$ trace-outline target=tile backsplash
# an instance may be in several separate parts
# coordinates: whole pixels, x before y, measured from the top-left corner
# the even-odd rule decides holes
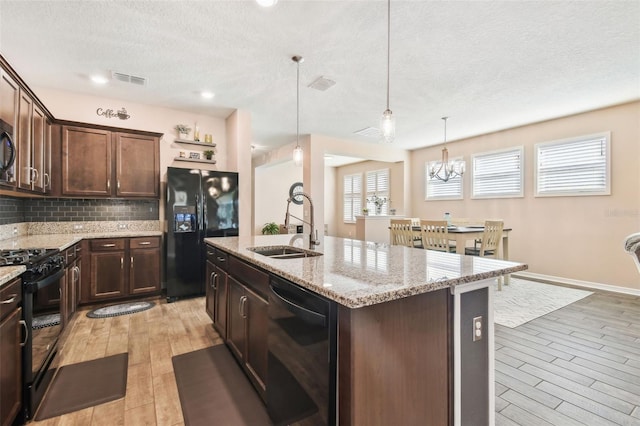
[[[4,197],[0,197],[0,225],[3,225],[16,223],[20,223],[25,221],[24,206],[24,199],[20,199]]]

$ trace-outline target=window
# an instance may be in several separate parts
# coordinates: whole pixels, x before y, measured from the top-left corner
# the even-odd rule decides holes
[[[371,214],[376,214],[375,205],[373,201],[368,201],[375,195],[381,198],[386,198],[387,200],[382,206],[380,213],[382,215],[387,215],[389,208],[389,169],[384,169],[380,170],[366,172],[366,180],[367,190],[366,194],[367,200],[367,208]]]
[[[536,166],[536,196],[555,196],[606,195],[610,194],[610,131],[604,133],[557,141],[536,144],[535,148],[536,158],[535,162]]]
[[[518,148],[474,155],[472,157],[472,198],[478,198],[517,197],[523,197],[523,159],[524,155],[523,146]]]
[[[462,177],[458,176],[449,179],[446,183],[436,178],[430,178],[429,173],[430,168],[441,161],[433,161],[425,163],[425,200],[448,199],[463,199],[463,194]],[[460,160],[463,158],[456,158],[456,160]]]
[[[355,222],[355,216],[361,214],[362,206],[362,174],[354,174],[352,175],[345,175],[343,179],[343,218],[345,223],[351,222]]]

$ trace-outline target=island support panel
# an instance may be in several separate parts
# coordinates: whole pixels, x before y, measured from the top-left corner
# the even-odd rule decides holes
[[[443,289],[393,301],[351,310],[341,305],[338,314],[338,405],[340,425],[430,425],[439,426],[451,424],[453,415],[452,366],[452,298],[449,289]]]

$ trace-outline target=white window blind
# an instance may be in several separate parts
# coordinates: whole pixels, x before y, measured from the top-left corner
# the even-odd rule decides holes
[[[463,199],[463,194],[462,177],[459,176],[449,179],[446,183],[436,178],[430,178],[429,171],[439,161],[425,162],[425,199],[429,200],[438,199]],[[454,160],[460,160],[463,158],[458,158]]]
[[[389,189],[390,185],[389,178],[389,169],[381,169],[383,170],[369,171],[366,174],[366,180],[367,190],[366,194],[367,200],[367,207],[370,215],[374,215],[376,211],[374,202],[370,199],[375,195],[382,198],[386,198],[388,200],[382,206],[381,211],[381,215],[387,215],[389,210]]]
[[[354,174],[352,175],[345,175],[343,179],[343,218],[344,222],[355,222],[355,216],[361,214],[362,206],[362,174]]]
[[[477,198],[512,197],[518,197],[523,196],[523,162],[524,152],[522,147],[496,152],[477,154],[472,156],[472,197]]]
[[[610,132],[606,132],[598,134],[563,140],[536,144],[535,148],[536,156],[536,196],[571,195],[605,195],[610,194]]]

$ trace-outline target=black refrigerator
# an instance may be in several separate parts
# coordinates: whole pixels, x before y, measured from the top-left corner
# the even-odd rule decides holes
[[[237,236],[239,231],[238,200],[238,173],[169,167],[167,173],[167,188],[165,213],[167,221],[167,231],[165,237],[165,270],[167,301],[172,302],[182,297],[201,295],[205,294],[205,284],[206,252],[204,238],[215,237]]]

